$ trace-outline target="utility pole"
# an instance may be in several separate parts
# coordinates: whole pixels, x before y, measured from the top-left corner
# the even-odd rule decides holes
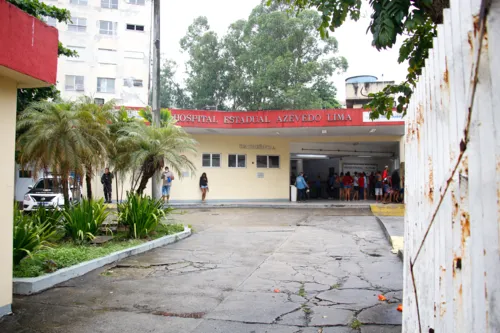
[[[160,92],[159,88],[160,84],[160,0],[152,0],[153,4],[153,58],[152,81],[152,126],[160,127]],[[160,180],[157,173],[156,175],[152,177],[152,196],[156,199],[160,198]]]

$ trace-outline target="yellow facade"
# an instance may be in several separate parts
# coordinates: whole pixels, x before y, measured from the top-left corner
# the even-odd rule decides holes
[[[172,183],[171,194],[173,199],[184,201],[201,200],[201,194],[199,186],[199,178],[203,172],[207,173],[209,184],[208,200],[288,200],[289,189],[287,188],[290,172],[289,141],[281,138],[271,137],[230,136],[212,135],[200,136],[196,134],[194,137],[199,143],[197,156],[190,156],[196,167],[196,174],[182,179],[177,179]],[[280,168],[257,168],[256,161],[257,155],[271,155],[280,157]],[[203,153],[212,153],[221,154],[221,167],[202,167],[202,157]],[[246,155],[246,168],[228,168],[228,154],[235,154]],[[261,148],[254,146],[261,145],[266,146]]]
[[[0,154],[5,159],[0,165],[0,174],[3,175],[0,185],[0,262],[1,266],[0,273],[0,315],[10,312],[10,305],[12,302],[12,280],[13,258],[13,239],[12,235],[13,231],[13,208],[14,180],[15,164],[14,162],[15,146],[16,111],[17,83],[0,76],[0,112],[1,116],[0,127]]]

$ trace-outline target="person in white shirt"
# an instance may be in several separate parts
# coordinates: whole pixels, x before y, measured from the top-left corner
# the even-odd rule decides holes
[[[162,173],[161,179],[163,180],[162,193],[162,198],[164,202],[166,201],[167,205],[169,203],[170,195],[170,191],[172,183],[173,179],[174,181],[174,176],[172,172],[170,171],[168,167],[165,167],[165,172]]]
[[[352,200],[359,200],[359,174],[356,172],[355,171],[354,178],[354,183],[353,181],[354,191]]]

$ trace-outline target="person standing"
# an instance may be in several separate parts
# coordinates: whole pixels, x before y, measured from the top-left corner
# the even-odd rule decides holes
[[[353,186],[353,193],[352,200],[359,200],[359,176],[357,172],[354,173]]]
[[[365,184],[365,180],[364,175],[361,171],[358,175],[358,185],[359,187],[358,192],[358,196],[359,200],[361,200],[363,196],[364,192]]]
[[[376,202],[378,203],[382,201],[382,186],[383,188],[382,180],[382,176],[379,170],[376,174],[375,177],[375,192]]]
[[[382,180],[385,180],[388,176],[389,171],[389,167],[390,166],[386,165],[384,170],[383,171],[382,176]]]
[[[369,196],[375,196],[375,175],[373,171],[372,171],[369,177]]]
[[[343,202],[344,198],[344,184],[343,180],[344,178],[344,174],[345,173],[341,172],[339,178],[340,183],[339,192],[339,201],[342,200]]]
[[[346,199],[346,201],[351,201],[350,199],[352,185],[354,181],[350,174],[350,172],[347,172],[343,178],[344,190],[344,195]]]
[[[164,202],[166,201],[167,205],[169,203],[171,186],[174,179],[174,175],[173,174],[169,169],[168,167],[165,167],[165,170],[162,175],[161,178],[163,180],[162,193],[162,198]]]
[[[209,189],[208,184],[208,179],[206,173],[203,173],[200,178],[199,184],[201,192],[202,192],[202,202],[205,203],[206,195]]]
[[[306,196],[306,191],[309,187],[305,179],[304,178],[304,173],[302,172],[301,171],[299,175],[296,179],[296,183],[295,184],[298,190],[299,198],[298,196],[298,201],[304,201]]]
[[[105,199],[105,203],[111,203],[112,197],[112,185],[113,175],[114,174],[110,173],[109,168],[105,168],[105,171],[101,178],[101,183],[103,186],[104,193]]]

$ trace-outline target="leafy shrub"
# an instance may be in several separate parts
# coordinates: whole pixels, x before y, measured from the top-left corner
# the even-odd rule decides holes
[[[63,214],[61,210],[57,209],[47,209],[44,207],[39,207],[36,211],[30,213],[33,220],[36,224],[40,225],[44,225],[46,223],[50,223],[51,227],[55,232],[53,236],[49,241],[56,241],[64,237],[65,233],[63,221]]]
[[[71,237],[75,242],[80,243],[86,242],[93,239],[99,230],[102,224],[109,214],[106,210],[103,199],[96,201],[84,199],[78,204],[64,210],[62,212],[64,220],[64,227],[67,235]]]
[[[57,233],[49,221],[41,222],[36,220],[33,216],[25,215],[17,209],[14,209],[14,215],[13,246],[13,261],[16,266],[24,257],[29,256],[35,251],[43,246],[49,244],[48,240],[53,239]]]
[[[163,209],[163,200],[155,200],[148,196],[144,196],[137,194],[133,194],[127,193],[127,201],[119,205],[119,223],[129,227],[129,237],[138,238],[142,238],[148,236],[155,231],[160,223],[160,220],[168,214],[172,210],[171,208]]]

